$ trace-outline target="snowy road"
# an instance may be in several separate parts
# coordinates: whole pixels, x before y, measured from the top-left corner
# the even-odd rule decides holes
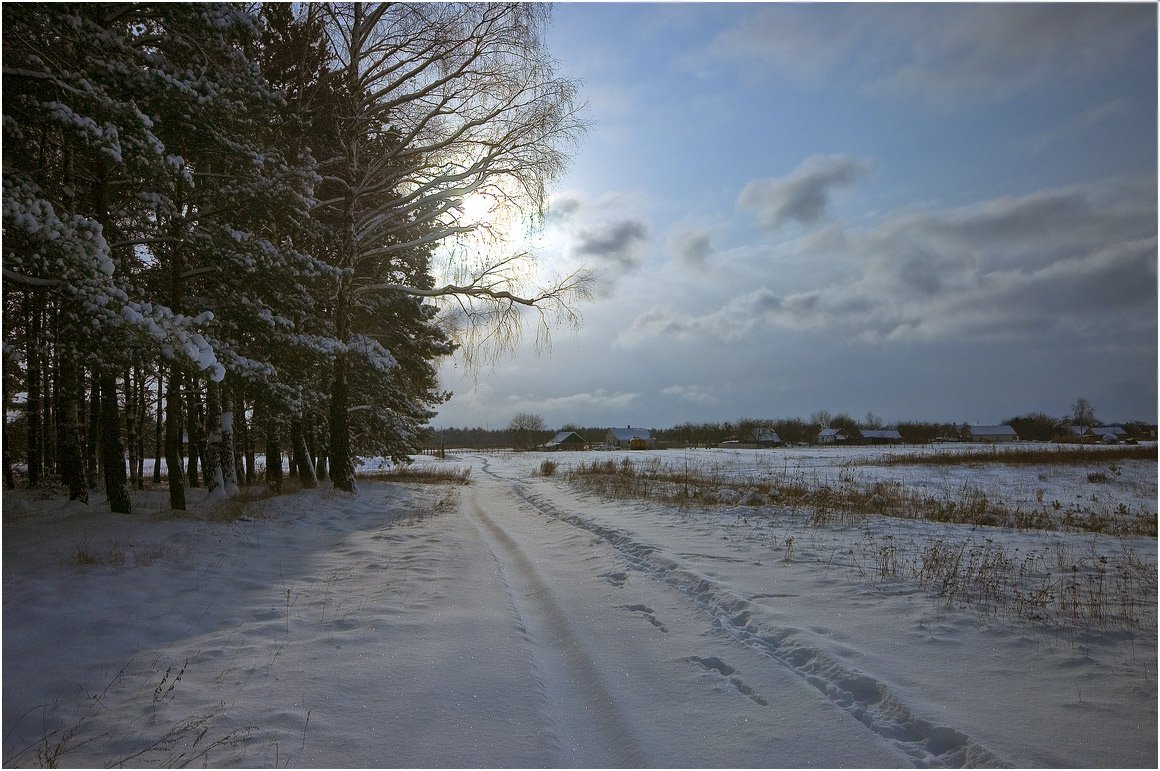
[[[583,506],[552,484],[537,485],[516,469],[499,470],[488,458],[477,458],[481,470],[466,507],[484,535],[507,586],[538,675],[545,685],[547,718],[562,766],[817,766],[1002,765],[1003,761],[954,728],[933,725],[894,699],[881,684],[844,668],[818,650],[796,646],[753,632],[745,602],[731,596],[727,586],[681,568],[663,550],[579,513]]]

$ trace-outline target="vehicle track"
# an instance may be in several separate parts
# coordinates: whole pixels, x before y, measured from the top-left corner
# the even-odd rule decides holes
[[[645,543],[628,532],[604,525],[573,511],[565,510],[543,496],[530,491],[525,483],[492,473],[486,459],[482,459],[484,473],[509,484],[516,495],[542,514],[586,531],[614,547],[633,568],[679,590],[707,614],[718,629],[797,675],[875,734],[896,747],[920,767],[1004,767],[1012,765],[954,727],[938,725],[917,714],[895,695],[887,684],[849,668],[819,647],[797,643],[792,630],[769,629],[754,618],[750,601],[731,592],[727,587],[678,563],[657,546]]]
[[[486,485],[472,491],[463,505],[464,515],[475,525],[496,561],[541,686],[545,717],[551,732],[560,766],[578,767],[641,767],[648,765],[638,741],[631,731],[631,722],[624,719],[610,691],[604,686],[596,657],[587,649],[575,623],[564,611],[533,561],[502,524],[503,511],[512,505],[502,485]]]

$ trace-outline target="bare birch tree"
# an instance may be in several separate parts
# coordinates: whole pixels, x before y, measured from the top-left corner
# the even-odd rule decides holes
[[[354,489],[348,422],[348,357],[377,355],[373,330],[349,328],[353,309],[391,292],[452,301],[473,341],[502,349],[513,344],[522,326],[521,309],[535,308],[544,322],[554,313],[572,319],[575,299],[588,291],[588,276],[577,272],[540,287],[533,285],[536,267],[531,253],[506,253],[489,222],[471,219],[468,200],[485,200],[490,207],[533,217],[543,212],[549,183],[564,170],[568,149],[584,126],[577,111],[575,83],[558,76],[541,39],[547,7],[525,4],[354,4],[310,5],[305,12],[321,16],[335,61],[333,95],[334,146],[329,154],[315,151],[322,180],[315,215],[330,221],[337,235],[332,260],[342,270],[331,305],[336,336],[344,348],[336,354],[330,416],[331,473],[337,489]],[[397,263],[424,246],[451,256],[445,281],[401,283]]]

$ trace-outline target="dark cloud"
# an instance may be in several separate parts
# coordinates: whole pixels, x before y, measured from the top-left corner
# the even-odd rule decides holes
[[[635,270],[640,266],[641,260],[637,245],[648,240],[648,226],[643,220],[621,220],[590,227],[582,228],[577,234],[577,239],[573,250],[575,254],[581,257],[594,259],[599,263],[624,272]]]
[[[638,247],[648,239],[648,227],[643,220],[625,219],[582,229],[576,235],[572,253],[595,270],[604,292],[609,292],[616,279],[639,268],[643,258]]]
[[[574,263],[581,265],[594,275],[597,283],[596,290],[600,294],[609,296],[623,277],[638,270],[643,262],[650,237],[649,219],[638,213],[643,207],[641,201],[629,193],[610,193],[594,199],[575,193],[566,193],[556,198],[551,205],[548,223],[552,235],[561,251]]]
[[[785,177],[754,180],[742,190],[738,202],[743,207],[756,210],[760,225],[775,232],[793,221],[808,227],[817,224],[825,218],[834,190],[848,186],[869,172],[869,164],[848,155],[812,156]]]

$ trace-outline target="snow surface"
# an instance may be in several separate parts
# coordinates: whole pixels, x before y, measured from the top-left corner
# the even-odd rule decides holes
[[[20,491],[3,493],[3,758],[5,766],[194,765],[264,767],[440,766],[869,767],[947,766],[1156,767],[1157,759],[1156,540],[951,526],[871,517],[861,524],[810,527],[805,514],[769,506],[680,507],[652,501],[610,501],[572,486],[563,471],[579,461],[659,458],[676,465],[691,456],[684,450],[640,453],[465,453],[432,464],[472,468],[469,486],[396,484],[366,479],[354,496],[321,489],[262,500],[213,504],[192,494],[189,515],[169,513],[164,490],[136,494],[134,516],[108,514],[97,497],[87,507]],[[948,601],[903,575],[879,575],[872,562],[889,543],[909,554],[934,538],[1091,560],[1132,551],[1149,565],[1153,593],[1136,626],[1092,629]],[[1113,484],[1091,485],[1080,468],[851,466],[867,449],[697,452],[692,457],[738,474],[867,474],[953,491],[962,479],[1014,494],[1065,495],[1087,489],[1155,511],[1156,465],[1125,463]],[[537,474],[542,459],[562,464],[552,478]]]

